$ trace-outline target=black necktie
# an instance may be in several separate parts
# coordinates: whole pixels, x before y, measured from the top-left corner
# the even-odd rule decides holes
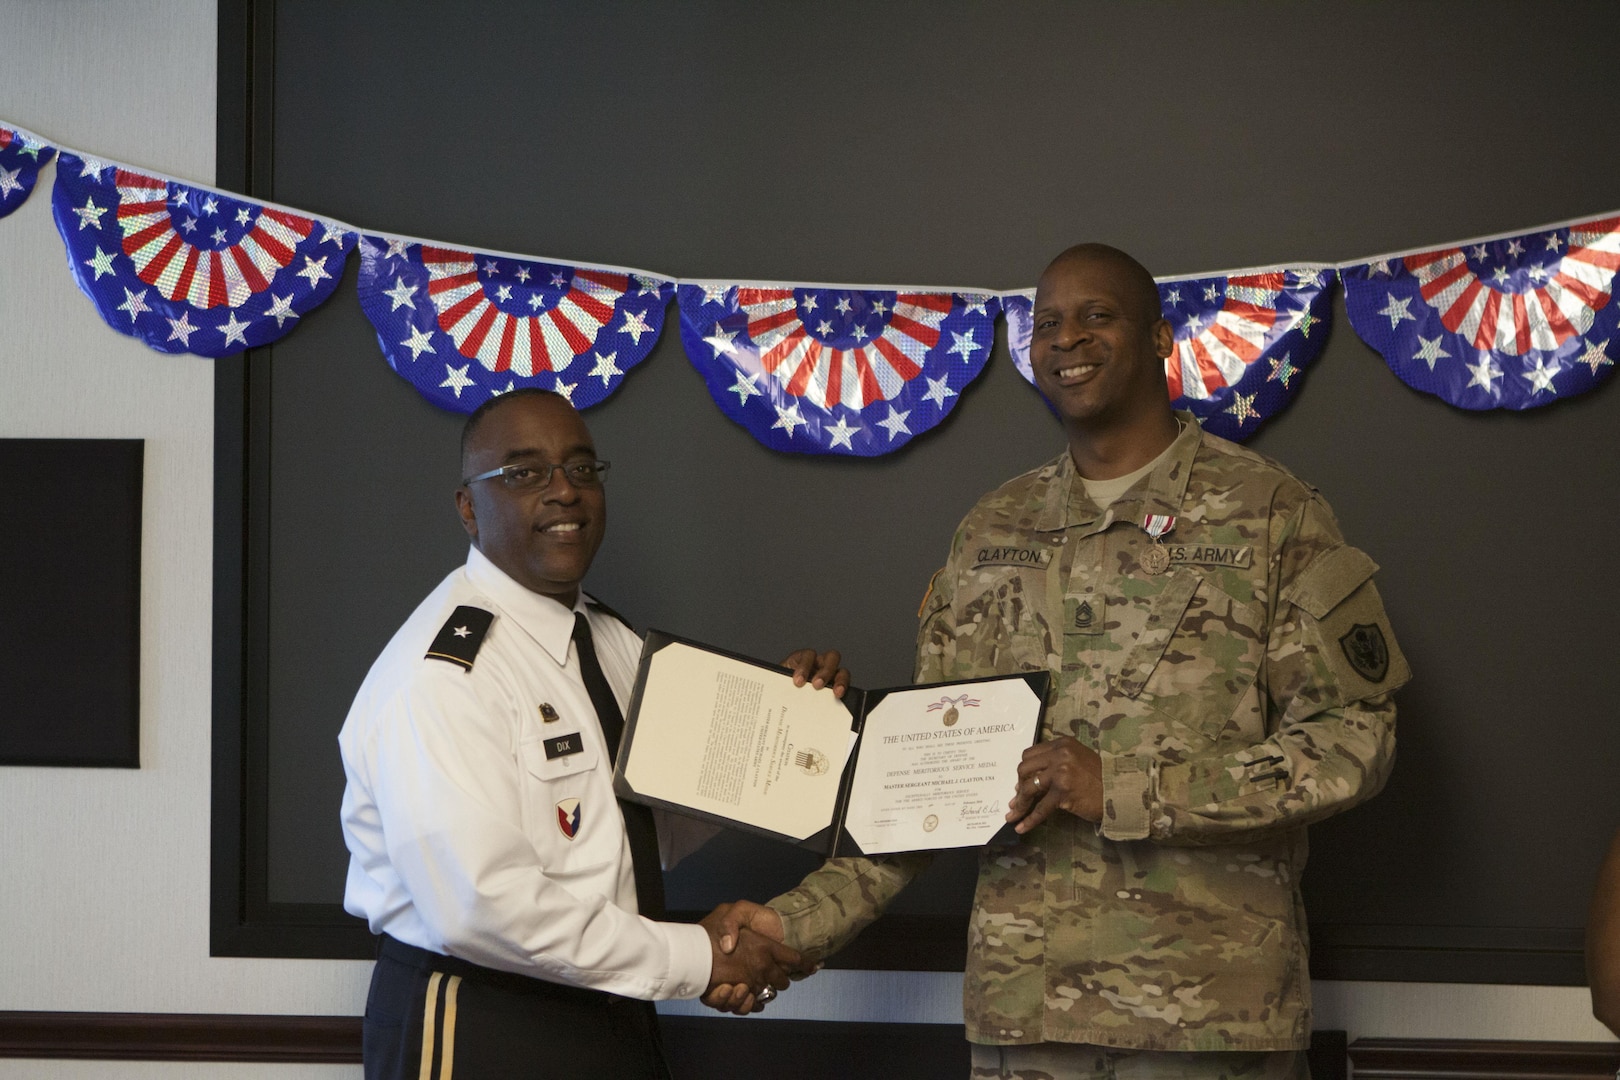
[[[619,804],[624,820],[632,856],[639,912],[648,919],[661,920],[665,914],[663,880],[655,822],[650,807],[620,799]],[[609,756],[616,759],[624,727],[623,717],[613,692],[602,671],[595,652],[589,623],[583,612],[576,612],[573,640],[579,660],[582,680],[598,717]]]

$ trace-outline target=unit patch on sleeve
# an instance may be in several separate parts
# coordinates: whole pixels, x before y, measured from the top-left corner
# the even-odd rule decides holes
[[[1382,630],[1376,624],[1355,624],[1349,631],[1340,637],[1339,642],[1352,668],[1370,683],[1381,683],[1389,672],[1389,652]]]
[[[456,664],[470,671],[494,618],[493,612],[470,606],[457,606],[431,644],[424,658],[444,660]]]

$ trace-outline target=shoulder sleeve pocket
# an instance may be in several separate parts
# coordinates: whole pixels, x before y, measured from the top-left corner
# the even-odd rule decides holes
[[[1282,592],[1280,599],[1285,603],[1292,603],[1316,619],[1321,620],[1371,577],[1379,567],[1365,552],[1348,545],[1340,545],[1320,555]]]
[[[1283,591],[1281,599],[1296,606],[1308,618],[1303,621],[1314,626],[1322,656],[1337,688],[1329,696],[1340,702],[1349,702],[1392,691],[1410,680],[1411,672],[1391,630],[1373,578],[1378,566],[1363,551],[1343,544],[1320,555]]]

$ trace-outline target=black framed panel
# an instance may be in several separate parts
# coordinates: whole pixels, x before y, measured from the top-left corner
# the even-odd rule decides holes
[[[622,6],[575,12],[493,0],[473,18],[442,25],[430,6],[221,3],[220,183],[353,223],[495,249],[632,264],[691,275],[1026,286],[1054,247],[1075,238],[1115,239],[1166,275],[1303,258],[1346,258],[1602,211],[1615,205],[1620,144],[1589,138],[1590,120],[1508,96],[1481,110],[1461,82],[1410,78],[1411,72],[1562,64],[1569,31],[1620,38],[1603,5],[1568,2],[1529,25],[1510,3],[1441,4],[1415,11],[1252,4],[1217,15],[1197,5],[1022,4],[991,16],[980,5]],[[1407,390],[1354,336],[1338,303],[1330,341],[1294,406],[1250,443],[1321,487],[1353,540],[1384,565],[1380,586],[1418,679],[1401,694],[1401,762],[1383,796],[1312,830],[1312,967],[1318,977],[1579,984],[1583,900],[1620,803],[1606,776],[1620,746],[1592,722],[1620,687],[1603,651],[1608,612],[1566,545],[1620,525],[1603,446],[1620,403],[1612,387],[1531,415],[1469,415]],[[385,367],[350,283],[279,346],[218,365],[214,949],[248,955],[371,956],[366,932],[342,914],[335,730],[365,667],[410,608],[463,554],[446,502],[458,418],[431,409]],[[764,452],[713,408],[668,325],[658,349],[588,421],[614,467],[612,527],[590,585],[629,617],[757,655],[811,640],[844,648],[864,685],[907,682],[913,610],[958,518],[982,491],[1056,453],[1061,436],[1000,347],[947,425],[890,458],[858,464]],[[944,859],[840,963],[945,970],[961,964],[972,861]],[[790,885],[809,865],[802,852],[726,835],[669,876],[671,905],[689,910]],[[1566,72],[1581,100],[1612,100],[1620,71],[1587,66]],[[338,614],[342,639],[316,652],[298,639],[299,620]],[[782,565],[825,571],[814,588],[786,580]],[[1507,129],[1521,133],[1511,153],[1481,150]],[[816,54],[814,75],[783,58]]]
[[[0,504],[18,509],[14,521],[0,532],[0,698],[5,715],[0,725],[0,766],[140,767],[139,709],[141,549],[144,443],[137,439],[17,439],[0,439]]]

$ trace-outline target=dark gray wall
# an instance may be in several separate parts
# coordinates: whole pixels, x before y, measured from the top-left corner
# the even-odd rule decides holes
[[[1304,259],[1340,260],[1620,207],[1619,24],[1609,3],[1280,4],[1096,3],[417,5],[280,1],[276,24],[275,199],[357,224],[477,247],[640,266],[680,276],[1025,287],[1057,249],[1084,238],[1111,241],[1166,275]],[[1251,443],[1322,488],[1350,537],[1382,563],[1381,588],[1417,678],[1401,697],[1400,766],[1380,800],[1316,831],[1308,893],[1317,924],[1576,930],[1600,850],[1620,814],[1612,704],[1620,688],[1606,642],[1613,596],[1603,540],[1616,530],[1612,442],[1620,399],[1609,389],[1527,415],[1468,415],[1406,389],[1351,332],[1340,305],[1329,345],[1292,409]],[[959,518],[981,492],[1058,452],[1060,431],[999,349],[947,424],[890,458],[863,462],[773,455],[723,417],[682,355],[671,312],[663,342],[614,399],[586,416],[613,471],[610,531],[589,586],[634,620],[767,657],[804,643],[840,647],[863,686],[908,679],[916,606]],[[460,418],[430,408],[381,359],[350,285],[273,352],[270,899],[329,903],[341,898],[344,854],[335,821],[342,780],[333,738],[366,667],[404,616],[465,551],[451,505]],[[788,885],[805,860],[787,849],[730,839],[672,882],[673,900],[693,906]],[[925,909],[966,910],[965,873],[959,861],[907,902]]]

